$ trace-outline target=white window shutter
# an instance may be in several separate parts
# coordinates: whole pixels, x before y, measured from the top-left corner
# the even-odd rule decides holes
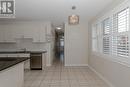
[[[129,55],[129,44],[130,46],[129,41],[129,37],[128,33],[129,29],[129,17],[130,15],[129,8],[127,8],[119,12],[114,15],[114,21],[113,19],[114,25],[113,23],[112,38],[112,54],[115,55],[123,57],[128,57]]]
[[[111,25],[110,18],[105,19],[102,23],[103,31],[103,53],[106,54],[110,54],[110,37],[111,29]]]

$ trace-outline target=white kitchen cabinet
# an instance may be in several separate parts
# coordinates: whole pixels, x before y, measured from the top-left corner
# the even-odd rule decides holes
[[[52,30],[51,25],[50,23],[47,23],[45,27],[46,33],[46,35],[51,35],[52,34]]]
[[[36,32],[33,37],[33,42],[36,43],[42,43],[46,42],[46,34],[45,25],[43,24],[39,24],[39,27],[34,31]]]
[[[42,53],[42,70],[44,70],[46,66],[46,53]]]
[[[19,23],[14,23],[13,25],[13,29],[12,29],[14,32],[14,38],[24,38],[25,36],[25,32],[24,34],[25,30],[27,31],[24,23],[22,23],[22,24],[18,22]]]
[[[24,62],[17,64],[7,69],[0,71],[0,87],[23,87],[24,79]]]
[[[30,59],[29,59],[25,61],[24,64],[24,69],[30,69]]]
[[[37,26],[37,24],[33,24],[29,22],[24,22],[26,23],[22,23],[21,29],[22,29],[23,38],[33,38],[33,35],[36,33],[38,32],[36,32],[38,24]]]
[[[0,25],[1,26],[0,31],[0,42],[3,42],[4,40],[4,31],[3,26]]]
[[[39,29],[39,38],[40,42],[46,42],[46,36],[45,27],[46,26],[42,25],[41,26]]]
[[[4,42],[13,42],[11,43],[15,42],[14,43],[16,42],[14,36],[14,30],[13,32],[11,27],[10,29],[7,25],[6,28],[4,30]]]
[[[13,29],[15,32],[15,37],[18,38],[26,38],[24,39],[28,38],[32,38],[33,40],[33,42],[37,43],[41,42],[39,43],[44,42],[46,42],[46,36],[45,27],[43,23],[39,22],[21,22],[17,23],[13,23],[16,25],[12,26],[15,28]]]
[[[47,35],[51,35],[51,25],[50,23],[38,22],[13,22],[11,23],[4,23],[0,24],[0,32],[1,30],[0,35],[0,42],[4,42],[8,43],[9,42],[14,42],[12,43],[16,42],[16,39],[23,38],[29,38],[33,39],[33,42],[38,43],[42,43],[46,42],[46,37]]]
[[[33,42],[40,42],[40,38],[39,40],[40,37],[39,32],[39,28],[33,28],[32,31],[33,32],[32,39],[33,37]]]
[[[14,34],[14,32],[12,30],[12,26],[8,25],[7,25],[3,23],[3,24],[0,25],[1,29],[0,27],[0,42],[2,43],[6,42],[5,43],[9,42],[7,43],[15,43],[16,42],[13,36]]]

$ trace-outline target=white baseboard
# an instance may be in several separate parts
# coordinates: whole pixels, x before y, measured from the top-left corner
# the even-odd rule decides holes
[[[104,81],[105,81],[106,85],[107,84],[111,87],[115,87],[113,84],[104,77],[98,72],[93,68],[92,67],[88,65],[89,68],[94,72]]]
[[[65,66],[88,66],[88,64],[65,64]]]

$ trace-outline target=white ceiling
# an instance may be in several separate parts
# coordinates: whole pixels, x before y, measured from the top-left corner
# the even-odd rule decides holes
[[[16,2],[16,19],[25,20],[39,20],[50,21],[58,24],[64,22],[68,20],[68,16],[72,14],[78,14],[80,16],[80,20],[85,21],[86,21],[94,17],[95,16],[109,4],[113,1],[115,0],[15,0]],[[76,10],[73,10],[71,9],[73,5],[77,7]]]

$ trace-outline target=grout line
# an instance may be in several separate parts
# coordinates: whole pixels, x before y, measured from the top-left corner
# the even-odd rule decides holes
[[[40,83],[40,86],[38,87],[40,87],[42,83],[45,79],[46,78],[44,78],[43,78]],[[45,77],[46,77],[47,72],[43,71],[45,73],[44,76]]]
[[[65,67],[63,66],[63,63],[57,62],[54,63],[54,66],[46,68],[44,71],[38,72],[36,71],[36,72],[33,72],[33,71],[27,71],[26,74],[28,76],[25,79],[29,77],[29,79],[31,82],[30,82],[30,85],[28,87],[32,87],[33,85],[32,85],[33,82],[38,80],[38,79],[40,79],[39,81],[41,82],[38,82],[38,84],[36,84],[37,85],[37,87],[42,87],[43,84],[43,87],[44,87],[44,83],[42,84],[42,82],[44,82],[44,81],[49,81],[49,82],[47,82],[47,84],[48,86],[47,87],[52,87],[53,84],[53,81],[54,81],[54,86],[56,87],[55,82],[56,82],[57,85],[57,87],[61,87],[63,85],[64,87],[67,86],[67,87],[74,87],[75,85],[76,87],[80,87],[80,86],[84,85],[84,86],[87,86],[88,87],[89,86],[89,87],[94,85],[94,87],[99,87],[99,85],[95,85],[95,84],[97,84],[97,83],[100,84],[100,79],[97,79],[94,75],[96,74],[93,71],[91,71],[91,69],[88,68],[88,67],[85,67],[85,68],[84,67]],[[75,84],[73,85],[73,84],[71,84],[71,81],[73,81],[74,80],[74,82],[76,81],[76,85]],[[41,75],[42,78],[37,78],[38,75]],[[33,79],[30,79],[32,75],[33,76]],[[83,80],[83,82],[85,82],[85,84],[84,83],[82,83],[82,81],[79,80]],[[101,84],[101,87],[104,87],[104,86],[102,86],[102,84]],[[46,80],[46,76],[48,79]],[[63,76],[63,79],[62,79],[62,76]],[[48,74],[48,72],[50,73]],[[54,76],[56,74],[56,76]],[[71,75],[73,75],[72,77]],[[97,77],[99,77],[96,75]],[[99,80],[99,82],[97,80]],[[107,87],[106,85],[105,87]],[[63,75],[62,74],[63,73]],[[94,75],[93,74],[94,73]],[[93,82],[95,82],[93,83]],[[64,83],[62,84],[62,83]],[[67,83],[67,85],[66,84]],[[93,72],[93,73],[92,73]],[[39,77],[40,77],[40,76]],[[58,77],[57,76],[58,76]],[[56,78],[56,79],[55,79]],[[64,79],[65,78],[65,79]],[[102,81],[101,81],[102,82]],[[37,82],[36,82],[37,83]],[[90,83],[89,82],[90,82]],[[91,83],[92,82],[92,83]],[[46,84],[46,83],[45,84]],[[35,85],[35,84],[34,84]]]

